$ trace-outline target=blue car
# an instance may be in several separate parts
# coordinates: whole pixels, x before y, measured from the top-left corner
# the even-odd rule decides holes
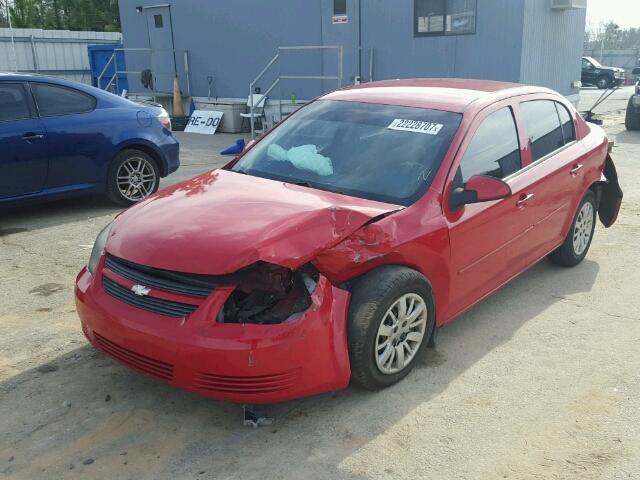
[[[125,206],[132,204],[157,191],[160,178],[168,175],[179,168],[179,144],[172,135],[169,116],[163,108],[139,104],[87,85],[44,76],[20,74],[0,74],[0,205],[40,198],[58,197],[81,193],[104,193],[115,203]]]

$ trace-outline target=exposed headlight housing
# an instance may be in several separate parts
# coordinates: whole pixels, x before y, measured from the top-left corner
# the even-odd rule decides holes
[[[110,223],[101,230],[96,239],[94,243],[93,247],[87,267],[89,271],[92,275],[94,274],[101,256],[103,252],[112,227],[112,223]]]

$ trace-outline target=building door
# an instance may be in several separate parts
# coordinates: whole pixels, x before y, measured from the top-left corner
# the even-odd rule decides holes
[[[359,53],[359,0],[321,0],[322,30],[322,43],[326,46],[343,46],[343,71],[342,86],[353,84],[356,78],[360,76],[360,70],[358,65]],[[326,50],[322,58],[323,76],[338,76],[338,52],[334,50]],[[328,91],[337,88],[337,81],[327,79],[323,84],[323,90]]]
[[[150,55],[150,68],[153,72],[155,84],[155,90],[160,93],[171,93],[173,90],[173,80],[176,74],[176,54],[174,51],[173,30],[170,6],[157,6],[145,8],[148,32]]]

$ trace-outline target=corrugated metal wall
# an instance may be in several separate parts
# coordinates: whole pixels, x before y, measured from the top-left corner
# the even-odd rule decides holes
[[[560,10],[551,9],[551,2],[547,0],[525,0],[521,65],[521,82],[528,84],[553,88],[565,96],[577,98],[580,89],[572,88],[572,82],[581,79],[581,57],[583,44],[586,9]]]
[[[102,43],[121,43],[122,33],[28,29],[13,29],[15,45],[15,55],[11,40],[10,28],[0,28],[0,71],[14,71],[16,58],[19,72],[39,72],[89,84],[91,83],[87,45]]]

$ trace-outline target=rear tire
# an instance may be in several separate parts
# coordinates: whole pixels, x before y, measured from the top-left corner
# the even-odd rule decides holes
[[[597,80],[596,86],[600,89],[605,89],[610,88],[611,83],[612,83],[610,78],[606,76],[600,76]]]
[[[405,377],[413,368],[417,359],[429,342],[434,330],[435,322],[435,307],[431,290],[424,276],[415,270],[398,266],[385,266],[369,273],[357,282],[354,288],[349,310],[348,340],[350,361],[353,381],[366,389],[377,390],[390,386]]]
[[[631,97],[628,102],[625,118],[625,126],[627,130],[632,131],[636,131],[640,130],[640,112],[637,111],[633,104],[633,97]]]
[[[578,208],[570,229],[562,245],[548,256],[551,262],[561,266],[570,267],[577,265],[584,259],[589,249],[593,236],[596,220],[596,198],[594,192],[589,190],[583,198]]]
[[[160,177],[160,173],[156,162],[145,152],[133,149],[128,149],[120,152],[114,159],[109,168],[107,182],[107,193],[110,200],[115,203],[122,206],[129,206],[142,200],[158,190]]]

